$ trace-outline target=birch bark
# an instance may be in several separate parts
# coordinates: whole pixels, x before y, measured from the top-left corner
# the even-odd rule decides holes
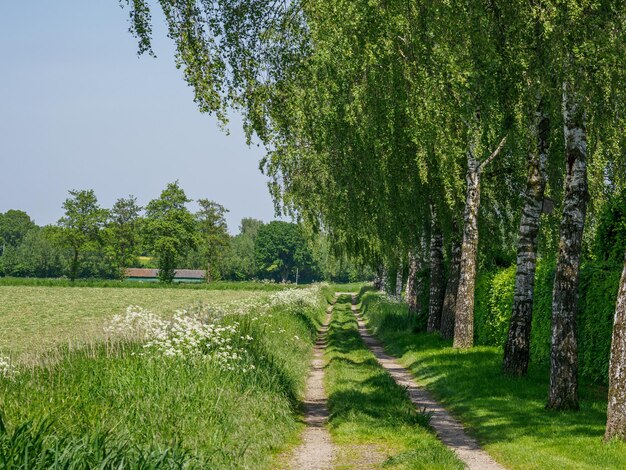
[[[609,367],[609,385],[607,419],[605,439],[618,438],[626,441],[626,254],[618,292],[612,337],[611,352]]]
[[[586,130],[584,114],[570,90],[568,84],[563,85],[563,109],[566,165],[567,171],[560,232],[559,246],[553,291],[552,312],[552,337],[550,387],[547,409],[578,409],[578,366],[576,328],[576,313],[578,306],[578,292],[579,272],[583,233],[588,195],[586,159]]]
[[[459,283],[461,252],[461,243],[459,238],[453,242],[452,246],[448,280],[446,286],[442,310],[441,330],[441,334],[444,339],[452,339],[454,335],[455,317],[455,308]]]
[[[510,323],[509,331],[504,353],[503,366],[504,373],[515,376],[522,376],[527,374],[530,355],[530,339],[532,319],[534,286],[537,256],[537,241],[547,176],[546,169],[549,124],[548,119],[543,113],[540,105],[533,124],[532,132],[536,148],[528,156],[528,177],[519,229],[517,253],[517,267],[515,279],[514,301]]]
[[[413,315],[417,314],[419,311],[418,304],[419,306],[418,292],[417,290],[418,284],[419,258],[416,252],[416,248],[409,251],[408,258],[408,274],[405,295],[405,297],[409,307],[409,313]]]
[[[480,166],[478,160],[474,157],[473,152],[468,152],[468,165],[466,179],[466,199],[464,213],[464,223],[460,267],[460,277],[455,308],[455,325],[453,347],[458,348],[469,348],[473,346],[473,325],[474,295],[476,272],[476,257],[478,241],[478,214],[480,202]]]
[[[396,275],[395,291],[395,295],[398,300],[401,300],[402,296],[403,284],[403,264],[401,259],[398,264]]]
[[[440,330],[443,299],[443,267],[443,236],[437,220],[436,212],[432,209],[432,231],[430,249],[430,266],[429,313],[427,323],[427,332],[432,332]]]
[[[455,308],[455,322],[453,348],[468,348],[473,347],[474,311],[476,272],[476,259],[479,233],[478,228],[478,215],[480,204],[480,181],[483,168],[496,158],[506,143],[506,135],[490,156],[481,163],[475,156],[473,149],[468,152],[467,160],[466,191],[466,199],[464,213],[464,223],[460,267],[460,277]]]

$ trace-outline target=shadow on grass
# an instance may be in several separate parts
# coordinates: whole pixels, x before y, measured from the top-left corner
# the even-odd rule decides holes
[[[602,443],[606,418],[606,391],[597,386],[581,385],[580,390],[580,412],[557,412],[545,409],[549,384],[549,370],[543,365],[531,365],[529,376],[522,378],[513,378],[501,374],[502,350],[494,347],[476,347],[464,351],[453,349],[449,341],[442,340],[438,335],[385,329],[380,317],[381,313],[373,303],[368,304],[367,296],[363,301],[367,320],[373,320],[378,327],[377,334],[383,342],[388,353],[401,359],[402,363],[411,370],[419,382],[426,386],[436,398],[462,420],[483,445],[493,444],[522,455],[533,454],[532,458],[525,456],[523,462],[532,462],[545,468],[554,468],[558,461],[562,466],[575,465],[620,468],[626,468],[626,446],[622,444],[607,446]],[[521,465],[513,460],[508,463]],[[515,450],[518,440],[520,448]]]
[[[346,421],[357,422],[378,428],[417,425],[428,427],[428,416],[418,413],[407,399],[405,390],[397,386],[393,380],[381,367],[362,342],[357,329],[356,323],[350,309],[350,297],[342,296],[339,300],[335,309],[335,315],[329,329],[327,353],[329,357],[327,368],[335,386],[329,397],[330,421],[331,426],[338,426]]]

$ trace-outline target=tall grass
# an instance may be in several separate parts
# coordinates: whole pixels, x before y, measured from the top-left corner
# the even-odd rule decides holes
[[[254,313],[223,318],[224,323],[238,322],[240,335],[254,338],[247,344],[248,352],[247,361],[255,365],[254,369],[225,370],[213,361],[151,355],[136,341],[102,344],[91,349],[68,352],[61,361],[51,366],[24,370],[14,380],[0,379],[0,411],[3,417],[0,429],[0,468],[269,468],[273,457],[301,428],[298,416],[298,398],[302,394],[313,343],[323,310],[321,301],[319,306],[277,305],[255,320]]]

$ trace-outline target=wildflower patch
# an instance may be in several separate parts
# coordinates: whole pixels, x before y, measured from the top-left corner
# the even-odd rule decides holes
[[[104,330],[110,337],[142,341],[145,353],[166,358],[179,358],[187,360],[213,360],[221,370],[246,372],[255,368],[251,357],[246,346],[255,338],[242,331],[240,321],[223,321],[228,316],[235,318],[245,316],[254,312],[253,322],[264,317],[271,317],[270,309],[278,307],[287,311],[299,307],[316,307],[319,302],[319,285],[305,289],[286,289],[261,300],[244,302],[221,306],[197,306],[177,311],[172,319],[165,319],[139,306],[129,306],[124,315],[115,315]],[[270,332],[282,334],[286,331],[281,328]],[[297,336],[293,340],[300,340]]]

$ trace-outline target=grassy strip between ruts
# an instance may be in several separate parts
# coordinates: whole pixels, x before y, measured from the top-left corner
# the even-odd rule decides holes
[[[428,417],[417,412],[403,389],[397,385],[378,363],[373,355],[363,343],[359,335],[355,319],[350,309],[350,296],[341,296],[335,306],[332,320],[330,324],[326,357],[328,364],[326,368],[325,383],[329,397],[330,429],[333,440],[337,447],[338,468],[361,468],[379,464],[385,468],[437,469],[464,468],[453,453],[440,442],[428,427]]]
[[[494,347],[477,347],[464,351],[452,349],[450,342],[442,340],[438,335],[412,332],[406,306],[386,299],[375,292],[362,291],[360,306],[370,327],[383,342],[388,353],[400,358],[400,362],[411,370],[419,383],[423,385],[467,426],[470,431],[496,460],[508,468],[523,469],[571,469],[626,468],[626,445],[620,442],[602,443],[606,417],[606,389],[584,385],[580,388],[581,408],[579,412],[556,412],[545,410],[549,378],[547,367],[531,365],[528,377],[517,379],[501,375],[502,350]]]
[[[254,369],[223,370],[216,362],[164,356],[142,355],[142,345],[135,342],[112,344],[93,349],[68,353],[64,360],[51,367],[24,371],[12,379],[0,379],[0,468],[48,469],[135,468],[271,468],[273,455],[296,437],[301,427],[298,416],[298,404],[309,368],[310,354],[323,309],[321,300],[317,306],[296,304],[275,306],[255,319],[255,312],[223,318],[224,324],[237,322],[237,335],[233,339],[235,347],[240,334],[247,352],[242,366],[254,365]]]

